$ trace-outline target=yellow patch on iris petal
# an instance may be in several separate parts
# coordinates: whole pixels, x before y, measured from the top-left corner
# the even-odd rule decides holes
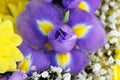
[[[79,38],[83,37],[87,34],[88,30],[92,27],[91,26],[79,25],[75,26],[74,25],[73,29],[78,39]]]
[[[20,63],[18,67],[20,70],[23,70],[27,73],[29,71],[30,63],[30,58],[29,57],[27,58]]]
[[[52,30],[53,26],[52,23],[51,23],[47,21],[41,21],[37,20],[37,24],[38,24],[40,29],[44,35],[48,35],[48,33]]]
[[[89,8],[88,4],[84,1],[83,1],[78,5],[78,9],[79,7],[81,9],[89,12]]]
[[[48,50],[52,50],[52,47],[50,43],[48,41],[45,45],[47,49]]]
[[[57,54],[57,60],[59,65],[64,68],[69,62],[70,60],[70,53],[65,53],[67,54]]]

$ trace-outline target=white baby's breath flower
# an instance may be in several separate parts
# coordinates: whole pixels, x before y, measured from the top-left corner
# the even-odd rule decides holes
[[[110,46],[107,42],[105,45],[106,50],[107,48],[108,50]]]
[[[106,77],[102,76],[98,79],[101,80],[106,80]]]
[[[71,80],[71,74],[69,73],[67,73],[63,75],[63,80]]]
[[[93,67],[93,71],[94,73],[98,73],[100,71],[101,67],[102,66],[98,63],[96,63]]]
[[[108,60],[108,63],[111,64],[115,61],[113,57],[111,55]]]
[[[100,71],[101,75],[103,75],[107,73],[108,72],[104,69],[101,69]]]
[[[39,80],[39,78],[37,77],[35,77],[34,80]]]
[[[36,70],[36,66],[31,66],[31,70]]]
[[[51,66],[51,70],[54,72],[61,73],[62,72],[62,68],[58,67],[55,67]]]
[[[32,76],[36,77],[38,73],[37,72],[33,72]]]
[[[115,2],[113,1],[111,1],[110,4],[111,7],[114,7],[115,6]]]
[[[91,75],[90,77],[87,78],[87,80],[92,80],[93,79]]]
[[[86,79],[85,76],[80,73],[79,73],[77,77],[80,79],[78,80],[85,80]]]
[[[48,71],[43,71],[41,74],[42,77],[45,78],[49,78],[49,74]]]
[[[108,53],[107,53],[109,57],[112,53],[112,51],[108,50]]]

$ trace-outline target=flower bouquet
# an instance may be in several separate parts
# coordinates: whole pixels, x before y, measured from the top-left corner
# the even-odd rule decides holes
[[[0,0],[0,58],[0,80],[120,80],[120,72],[119,74],[120,66],[120,26],[119,28],[120,22],[120,7],[119,5],[120,1],[111,0]]]

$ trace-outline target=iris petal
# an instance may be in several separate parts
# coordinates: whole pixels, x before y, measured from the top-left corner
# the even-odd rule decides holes
[[[100,6],[101,0],[85,0],[81,1],[81,2],[78,7],[83,10],[87,11],[91,13],[95,13],[95,12],[98,8]]]
[[[65,8],[69,9],[73,9],[77,7],[81,1],[82,0],[62,0],[62,3]]]
[[[21,71],[17,71],[13,73],[12,76],[8,79],[11,80],[28,80],[24,77],[24,73],[21,72]]]
[[[24,71],[28,72],[29,76],[30,75],[35,71],[31,69],[33,65],[34,66],[37,68],[34,70],[41,71],[48,69],[50,65],[50,63],[46,54],[42,54],[44,53],[40,50],[36,50],[27,45],[24,41],[22,44],[22,45],[19,46],[19,48],[25,57],[25,59],[20,63],[19,64],[19,68],[22,70],[26,70]]]
[[[78,34],[82,37],[78,38],[77,43],[78,47],[83,51],[87,52],[91,52],[90,53],[97,50],[103,46],[106,42],[106,36],[105,31],[103,27],[103,26],[99,20],[98,22],[98,20],[94,15],[82,10],[76,9],[70,12],[70,18],[68,22],[69,26],[71,26],[76,33],[77,30],[75,30],[75,28],[77,29],[76,27],[76,25],[85,25],[83,26],[82,26],[81,30],[79,26],[78,26],[80,30],[79,31],[81,31],[76,34],[77,36]],[[85,16],[82,16],[83,15]]]
[[[43,0],[46,2],[52,2],[54,0]]]
[[[89,60],[86,54],[79,50],[75,49],[73,50],[68,53],[64,54],[60,54],[53,51],[48,51],[47,54],[51,56],[50,57],[51,65],[56,66],[63,68],[63,70],[69,69],[69,67],[71,71],[70,72],[71,74],[75,74],[76,75],[83,69],[84,69],[87,64],[88,64]]]

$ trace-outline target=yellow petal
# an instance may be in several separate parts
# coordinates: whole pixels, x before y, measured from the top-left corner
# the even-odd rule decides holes
[[[5,59],[1,57],[0,58],[0,73],[5,73],[9,68],[9,62],[8,64],[7,59]]]
[[[11,55],[9,54],[11,49],[9,48],[14,47],[10,44],[13,44],[8,41],[2,40],[0,40],[0,55],[9,55],[7,54]]]
[[[13,16],[16,17],[18,14],[18,8],[13,4],[8,4],[8,8],[9,8]]]
[[[120,80],[120,71],[119,73],[120,69],[120,65],[119,67],[117,64],[114,65],[113,74],[114,72],[113,76],[113,80]]]
[[[7,15],[3,14],[0,13],[1,18],[3,21],[8,20],[12,21],[13,23],[13,17],[11,15]]]
[[[11,21],[9,20],[7,20],[1,23],[0,24],[0,40],[10,40],[10,39],[12,36],[14,32],[13,30],[13,26]]]
[[[45,21],[41,21],[37,20],[37,23],[40,29],[44,35],[48,35],[48,33],[52,30],[53,26],[52,23]]]
[[[24,59],[24,57],[22,53],[21,53],[19,49],[15,48],[14,47],[13,52],[11,52],[12,55],[11,56],[14,60],[14,61],[18,62]]]
[[[92,26],[87,25],[89,26],[81,25],[77,25],[73,27],[73,29],[76,34],[77,38],[80,38],[85,36],[88,32],[91,27]]]
[[[24,1],[19,1],[18,3],[18,7],[19,11],[17,12],[21,13],[24,9],[26,5],[26,3],[29,1],[27,0],[22,0]],[[18,15],[19,15],[19,14],[18,13]]]
[[[115,50],[115,57],[114,55],[115,59],[120,59],[120,49],[119,48]]]
[[[14,44],[10,42],[3,42],[1,43],[0,44],[0,52],[1,54],[0,55],[4,55],[8,56],[15,61],[18,61],[16,62],[23,60],[24,59],[23,55],[18,48],[17,49],[15,45],[14,47]],[[1,41],[0,40],[0,42],[1,42]]]
[[[67,54],[57,54],[57,61],[60,66],[64,68],[67,64],[68,62],[69,64],[70,58],[70,53],[65,53]]]
[[[1,16],[0,18],[0,24],[2,21]]]
[[[9,67],[8,71],[16,71],[17,66],[16,65],[16,61],[15,63],[14,59],[9,58],[8,57]]]
[[[12,42],[15,46],[19,46],[22,42],[22,38],[18,35],[14,33],[11,39],[11,44]]]

